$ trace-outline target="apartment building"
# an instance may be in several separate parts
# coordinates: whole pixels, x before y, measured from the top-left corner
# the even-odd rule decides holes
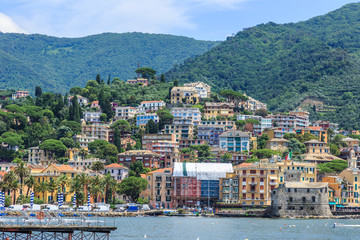
[[[138,108],[142,110],[143,111],[147,112],[156,111],[166,106],[165,102],[161,100],[157,101],[142,101],[139,106]]]
[[[208,84],[201,82],[195,82],[193,83],[188,83],[184,84],[184,87],[194,87],[198,93],[199,97],[202,98],[210,98],[211,96],[211,88]]]
[[[45,167],[49,166],[50,164],[55,163],[55,157],[53,152],[48,151],[40,149],[38,145],[37,147],[32,147],[28,149],[28,163],[33,164],[39,164]]]
[[[157,141],[159,142],[155,142],[147,143],[146,149],[162,156],[160,162],[160,167],[172,167],[174,162],[178,162],[180,161],[179,152],[178,147],[179,149],[179,143],[175,141]]]
[[[76,135],[75,137],[75,141],[80,144],[80,147],[83,148],[88,149],[88,145],[89,143],[94,141],[98,139],[98,137],[96,136],[88,136],[85,134],[79,134],[81,135]]]
[[[226,117],[224,118],[233,117],[234,115],[234,110],[233,110],[235,106],[233,103],[216,103],[206,102],[204,107],[204,111],[203,116],[205,119],[215,119],[218,117]]]
[[[237,120],[242,120],[246,121],[248,119],[254,119],[259,121],[261,123],[259,124],[253,124],[253,133],[258,136],[261,135],[264,130],[272,128],[272,119],[270,118],[264,118],[260,116],[252,115],[237,115]]]
[[[173,134],[144,134],[142,138],[142,149],[146,149],[147,144],[149,143],[163,141],[169,141],[171,142],[176,141],[175,135]]]
[[[127,167],[130,167],[131,163],[138,161],[142,162],[144,167],[152,169],[155,168],[159,168],[159,164],[161,156],[161,155],[148,150],[129,150],[131,151],[126,151],[117,155],[119,164],[121,164]]]
[[[178,108],[176,107],[171,109],[171,114],[176,118],[183,118],[188,119],[186,118],[191,118],[194,125],[198,125],[201,121],[201,117],[202,117],[200,110],[197,108]]]
[[[92,124],[82,124],[82,135],[84,135],[88,138],[96,138],[100,140],[104,140],[109,142],[113,142],[113,131],[111,128],[110,124],[94,123]]]
[[[122,181],[124,179],[128,176],[129,170],[128,168],[116,163],[111,164],[107,165],[104,168],[104,172],[103,172],[106,176],[106,174],[110,174],[114,179],[118,181]]]
[[[171,91],[171,103],[174,104],[180,103],[191,104],[195,104],[199,102],[199,96],[197,90],[193,87],[174,87]]]
[[[88,122],[97,123],[101,122],[100,117],[100,115],[103,113],[101,112],[85,111],[83,117],[85,122]]]
[[[243,101],[240,103],[240,107],[244,108],[245,110],[254,112],[255,111],[261,109],[267,109],[267,104],[261,102],[245,94],[244,95],[249,98],[248,99],[247,101]]]
[[[295,130],[296,134],[299,134],[304,135],[306,133],[312,134],[316,136],[317,136],[319,141],[326,142],[327,144],[328,140],[327,131],[322,129],[321,127],[309,126],[311,127],[301,128],[296,128]]]
[[[15,99],[24,98],[28,96],[29,96],[29,92],[27,91],[18,91],[15,93],[13,93],[11,98],[14,100]]]
[[[182,139],[188,139],[193,138],[194,126],[191,118],[184,119],[182,118],[174,118],[173,122],[174,123],[170,125],[170,124],[165,125],[163,131],[166,134],[174,134],[176,142],[179,142],[181,138]]]
[[[87,106],[89,104],[89,100],[86,98],[79,95],[76,95],[77,97],[78,104],[81,106]],[[68,97],[68,99],[69,105],[73,104],[71,103],[72,99],[75,96],[72,96]]]
[[[141,114],[137,115],[136,119],[136,123],[138,127],[143,128],[145,128],[146,124],[151,120],[152,120],[156,123],[160,122],[159,121],[159,118],[156,113],[147,113],[145,114]]]
[[[136,108],[128,106],[124,107],[115,107],[115,119],[118,120],[126,120],[136,117],[134,116],[138,113]]]
[[[148,183],[147,189],[142,192],[139,196],[149,200],[149,204],[154,208],[159,208],[170,209],[174,208],[172,196],[173,194],[173,187],[172,183],[173,179],[172,174],[172,168],[163,168],[165,169],[160,169],[150,172],[145,175],[145,179],[149,182]]]
[[[220,148],[227,151],[235,152],[239,152],[246,151],[250,150],[250,143],[249,145],[250,136],[247,134],[239,130],[231,130],[233,131],[228,131],[221,134],[219,137]]]
[[[327,143],[319,141],[314,139],[309,141],[304,142],[306,149],[306,154],[302,155],[304,161],[308,162],[323,163],[329,162],[335,160],[339,160],[340,158],[330,154],[330,148],[325,144]]]

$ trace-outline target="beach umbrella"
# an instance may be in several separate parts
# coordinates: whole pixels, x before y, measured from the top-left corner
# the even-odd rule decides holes
[[[58,196],[57,199],[58,203],[58,207],[60,207],[60,204],[61,196],[60,192],[58,192]]]
[[[2,197],[2,206],[5,207],[5,192],[3,192]]]
[[[34,202],[34,192],[31,192],[30,197],[30,206],[32,209]]]
[[[63,193],[61,193],[60,196],[59,207],[62,207],[63,205]]]
[[[2,194],[4,193],[0,192],[0,208],[4,207],[3,206],[2,201]]]
[[[90,206],[90,193],[88,193],[88,197],[87,202],[89,208]]]
[[[76,207],[76,193],[74,193],[73,202],[73,206]]]

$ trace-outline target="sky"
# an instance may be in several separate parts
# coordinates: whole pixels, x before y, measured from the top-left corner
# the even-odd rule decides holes
[[[358,2],[346,0],[0,0],[0,32],[14,32],[30,34],[37,33],[60,37],[80,37],[107,32],[121,33],[132,32],[159,33],[186,36],[201,40],[223,40],[243,29],[267,22],[284,23],[303,21],[316,16],[325,14],[349,3]]]

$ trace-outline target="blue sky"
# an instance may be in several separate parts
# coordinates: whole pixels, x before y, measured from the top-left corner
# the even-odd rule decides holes
[[[0,31],[7,32],[37,33],[61,37],[79,37],[106,32],[114,32],[118,33],[129,32],[137,32],[160,33],[186,36],[204,40],[223,40],[228,36],[236,33],[244,28],[271,21],[277,23],[297,22],[325,14],[353,1],[345,0],[1,0],[0,9]]]

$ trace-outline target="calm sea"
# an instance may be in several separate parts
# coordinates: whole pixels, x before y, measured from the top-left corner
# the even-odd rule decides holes
[[[111,234],[111,239],[121,239],[125,240],[146,239],[203,240],[232,239],[236,240],[253,239],[284,239],[288,240],[295,239],[316,239],[320,240],[331,239],[339,239],[343,240],[354,239],[360,239],[360,228],[352,227],[344,228],[331,228],[331,225],[335,222],[346,224],[360,224],[360,220],[308,220],[286,219],[266,219],[244,218],[225,218],[187,217],[141,217],[129,218],[121,217],[113,219],[105,219],[109,222],[114,222],[118,229]]]

